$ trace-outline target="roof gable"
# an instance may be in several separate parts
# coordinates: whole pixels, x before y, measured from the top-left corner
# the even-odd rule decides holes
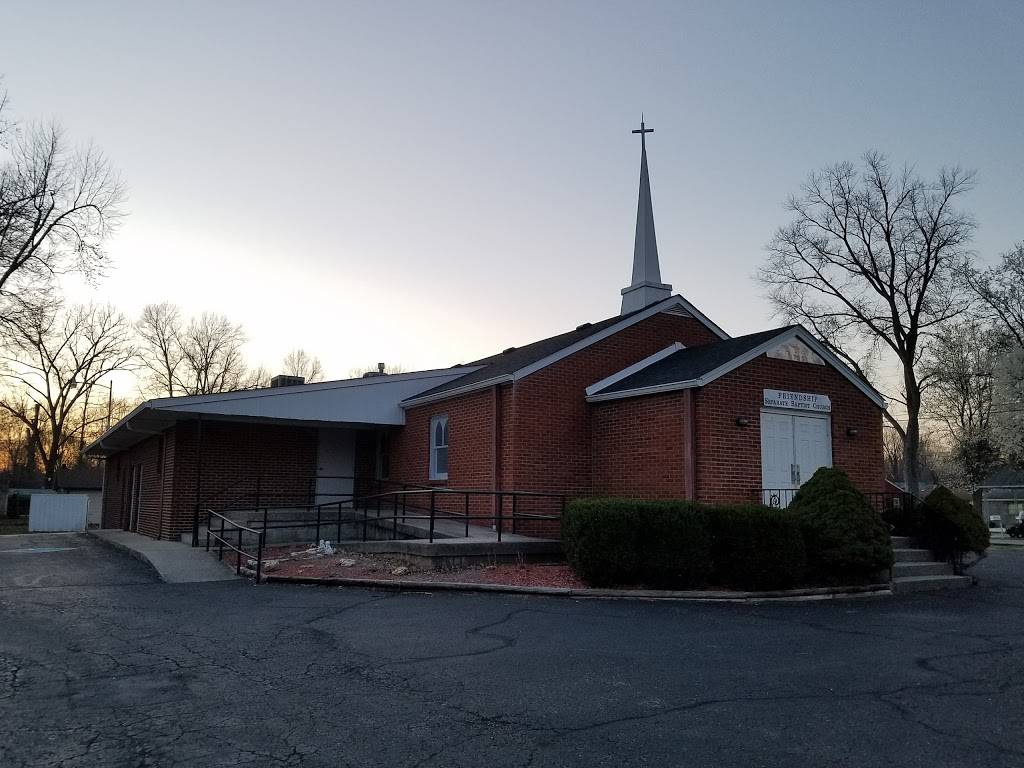
[[[402,405],[408,407],[428,403],[502,383],[521,379],[663,311],[695,319],[720,338],[727,339],[728,335],[681,296],[676,295],[638,311],[622,316],[617,316],[591,324],[584,324],[571,331],[469,363],[476,368],[473,372],[408,399]]]
[[[670,354],[650,357],[644,366],[639,364],[626,376],[613,375],[587,388],[587,401],[594,402],[704,386],[780,345],[792,340],[798,340],[803,343],[826,364],[837,370],[880,408],[885,409],[887,405],[883,397],[800,325],[779,328],[676,351]]]

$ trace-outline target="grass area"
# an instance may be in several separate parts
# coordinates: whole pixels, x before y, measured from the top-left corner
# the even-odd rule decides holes
[[[28,517],[24,516],[13,518],[5,516],[0,516],[0,535],[17,534],[23,534],[28,533]]]

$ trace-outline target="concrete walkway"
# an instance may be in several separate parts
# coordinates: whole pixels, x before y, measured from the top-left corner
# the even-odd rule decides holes
[[[1024,548],[1024,539],[1019,539],[1013,538],[1004,532],[990,531],[990,537],[991,545],[996,546],[1014,548]]]
[[[89,534],[151,565],[157,572],[162,581],[170,583],[185,583],[233,580],[237,578],[234,571],[202,548],[193,548],[186,544],[168,541],[161,541],[135,533],[116,529],[92,529]]]

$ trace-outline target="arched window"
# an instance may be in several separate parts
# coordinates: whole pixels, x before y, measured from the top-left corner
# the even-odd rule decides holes
[[[448,476],[448,454],[449,438],[448,415],[442,415],[431,418],[430,443],[430,460],[429,475],[431,480],[446,480]]]

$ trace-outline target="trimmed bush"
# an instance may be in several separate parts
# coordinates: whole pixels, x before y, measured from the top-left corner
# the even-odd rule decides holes
[[[711,571],[711,540],[706,510],[697,505],[683,501],[644,501],[625,499],[587,499],[573,501],[567,508],[562,520],[562,540],[567,559],[579,576],[593,586],[605,586],[643,583],[662,588],[684,588],[704,585]]]
[[[808,577],[815,583],[832,584],[852,584],[869,582],[878,573],[891,567],[894,560],[889,533],[880,515],[854,486],[845,472],[836,468],[820,468],[796,493],[788,509],[800,520],[807,556]]]
[[[990,544],[990,533],[980,515],[976,514],[971,504],[955,495],[947,488],[939,485],[925,498],[922,541],[938,557],[951,561],[958,571],[962,568],[963,558],[966,553],[983,554]]]
[[[629,582],[636,579],[639,566],[636,508],[637,503],[629,500],[605,499],[575,500],[567,506],[561,521],[561,537],[568,562],[583,580],[594,586],[606,586]]]
[[[643,502],[638,509],[638,545],[640,581],[653,587],[680,589],[702,586],[707,583],[712,571],[712,540],[707,511],[698,505],[682,501],[666,502]]]
[[[713,541],[714,579],[716,583],[747,590],[775,590],[792,588],[802,583],[806,569],[806,555],[800,520],[788,510],[781,510],[759,505],[716,506],[709,511]]]

